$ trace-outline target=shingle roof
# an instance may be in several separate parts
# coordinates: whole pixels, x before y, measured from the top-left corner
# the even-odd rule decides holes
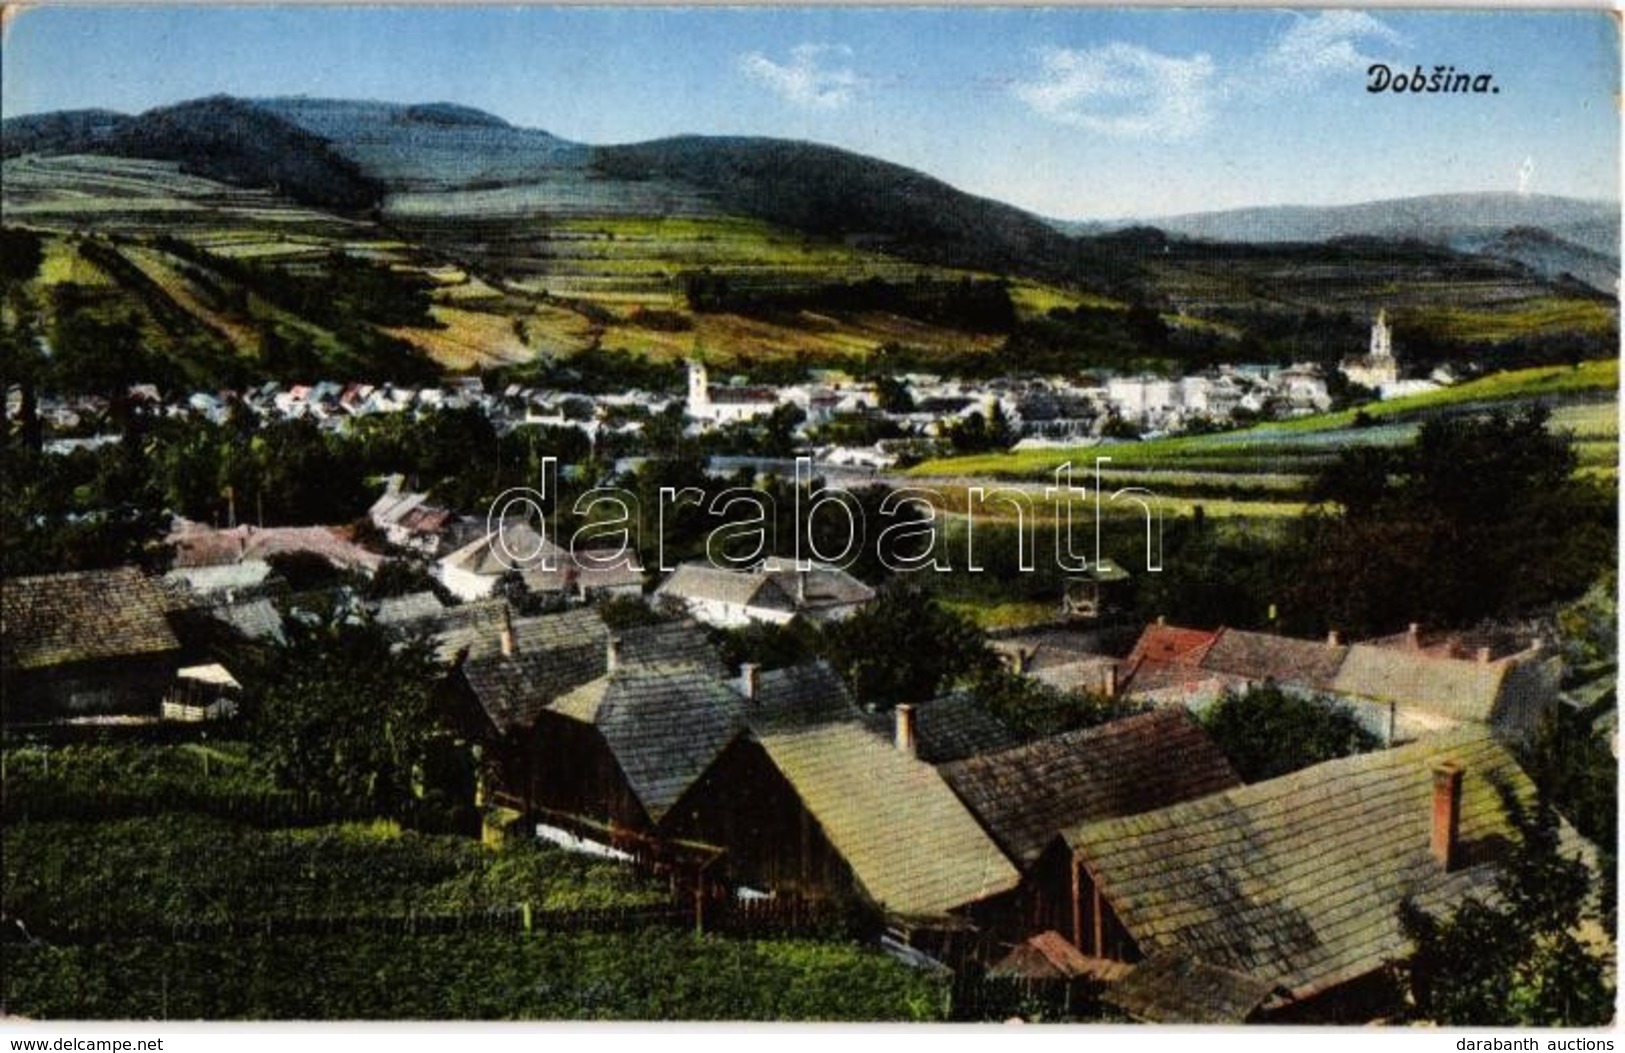
[[[1099,656],[1088,637],[1079,632],[1051,629],[1019,633],[988,641],[994,650],[1008,659],[1020,658],[1023,668],[1030,673],[1054,666],[1070,664],[1085,659]]]
[[[165,616],[166,600],[162,587],[135,568],[126,568],[7,579],[0,583],[0,628],[8,668],[36,669],[104,659],[157,654],[178,649],[180,645]]]
[[[1240,785],[1240,781],[1226,758],[1183,708],[1167,708],[943,765],[942,775],[1010,857],[1022,866],[1035,860],[1061,829],[1091,820],[1130,815],[1190,800]]]
[[[603,657],[595,648],[570,647],[543,651],[517,652],[510,656],[498,654],[466,660],[461,667],[462,676],[487,716],[499,731],[507,732],[528,727],[551,700],[602,675]]]
[[[267,638],[280,642],[285,640],[282,617],[271,600],[266,597],[252,600],[210,608],[205,612],[211,617],[230,626],[249,639]]]
[[[1116,678],[1120,676],[1120,663],[1115,659],[1105,656],[1082,657],[1070,662],[1053,661],[1039,665],[1036,669],[1029,667],[1027,674],[1033,680],[1060,691],[1075,692],[1106,693],[1109,687],[1115,691]]]
[[[874,902],[899,915],[932,918],[1015,887],[1018,874],[930,764],[881,742],[857,724],[836,721],[757,732],[757,740],[821,828],[825,837],[846,861],[860,886]]]
[[[657,821],[744,728],[747,703],[738,693],[705,671],[693,667],[657,669],[631,669],[601,678],[561,697],[550,711],[597,727],[635,795],[651,819]]]
[[[320,556],[335,566],[373,572],[385,558],[349,540],[345,529],[325,526],[292,526],[261,528],[248,525],[216,529],[200,523],[178,520],[165,541],[175,546],[174,565],[177,569],[229,565],[251,560],[264,560],[274,555],[292,553],[308,553]]]
[[[789,595],[785,594],[765,576],[730,570],[703,563],[680,564],[659,588],[657,594],[686,600],[696,599],[790,611],[795,609]]]
[[[499,629],[485,635],[495,637],[496,648],[487,646],[491,641],[483,637],[462,662],[463,677],[494,725],[504,731],[528,725],[555,699],[604,678],[608,670],[608,630],[594,612],[584,610],[512,621],[516,643],[513,655],[501,654]],[[692,622],[672,622],[633,628],[615,634],[621,641],[619,668],[624,672],[662,673],[697,672],[719,680],[725,670],[702,627]]]
[[[1222,629],[1199,661],[1203,668],[1259,680],[1269,679],[1284,684],[1297,684],[1322,688],[1330,686],[1349,648],[1343,646],[1233,629]]]
[[[442,558],[443,565],[479,575],[497,577],[515,569],[521,570],[536,566],[546,557],[561,561],[567,558],[565,551],[525,522],[511,520],[504,523],[499,530],[483,534]]]
[[[621,640],[621,661],[628,665],[670,667],[695,666],[720,678],[725,674],[725,667],[705,627],[694,621],[683,619],[626,629],[614,634]]]
[[[1252,682],[1247,678],[1177,662],[1149,660],[1139,662],[1131,668],[1125,681],[1120,682],[1120,691],[1129,698],[1187,702],[1207,696],[1215,697],[1227,689],[1244,689]]]
[[[1086,976],[1097,976],[1101,966],[1109,964],[1086,956],[1054,930],[1046,930],[1019,944],[987,970],[990,976],[1003,976],[1037,980],[1068,980]],[[1120,963],[1108,963],[1117,967],[1112,971],[1124,975],[1132,968]]]
[[[560,613],[521,618],[514,616],[504,600],[473,603],[447,609],[443,616],[432,619],[440,628],[436,635],[437,653],[447,662],[466,649],[468,658],[480,658],[500,653],[502,629],[506,623],[512,625],[516,649],[522,652],[576,646],[606,649],[610,633],[596,612],[589,609],[576,609]]]
[[[1335,692],[1385,702],[1391,701],[1414,705],[1456,720],[1489,723],[1508,667],[1503,662],[1481,662],[1429,656],[1421,653],[1356,643],[1350,650],[1330,686]]]
[[[1528,800],[1534,789],[1508,752],[1481,727],[1448,732],[1399,748],[1331,761],[1282,777],[1140,815],[1085,824],[1062,833],[1099,885],[1143,955],[1178,954],[1247,974],[1299,999],[1365,974],[1407,953],[1409,944],[1400,927],[1396,907],[1408,897],[1429,911],[1493,889],[1496,867],[1485,860],[1510,832],[1497,781]],[[1466,865],[1445,873],[1430,855],[1432,770],[1447,759],[1464,768],[1459,830]],[[1582,843],[1567,829],[1565,851],[1579,850]]]
[[[1145,628],[1126,660],[1131,664],[1143,659],[1192,663],[1199,663],[1218,635],[1213,632],[1154,623]]]
[[[850,720],[859,715],[843,681],[825,661],[818,660],[792,667],[761,673],[755,707],[750,710],[752,727],[834,720]]]
[[[797,609],[811,611],[827,607],[842,607],[867,603],[875,598],[875,590],[845,571],[834,567],[814,566],[804,572],[783,561],[772,560],[765,566],[765,572],[785,595],[793,598]]]
[[[1104,998],[1139,1020],[1152,1023],[1183,1024],[1237,1024],[1245,1022],[1270,994],[1270,984],[1248,975],[1204,963],[1179,954],[1163,954],[1138,963],[1109,989]]]
[[[538,567],[522,572],[522,579],[529,590],[536,593],[565,592],[578,589],[583,593],[596,589],[612,589],[643,585],[643,570],[639,565],[602,567],[581,564],[569,555],[563,555],[551,571]]]
[[[444,610],[445,606],[432,591],[421,591],[400,596],[384,598],[378,601],[375,619],[382,624],[401,624],[434,617]]]
[[[914,707],[915,752],[920,759],[932,764],[940,764],[1015,745],[1022,741],[1022,736],[1008,727],[987,711],[969,690],[957,690]],[[896,719],[895,712],[863,714],[861,719],[871,732],[889,741],[895,737]]]
[[[681,599],[699,599],[786,612],[799,612],[816,617],[820,611],[845,608],[869,602],[876,596],[873,589],[841,569],[815,566],[804,573],[781,561],[770,561],[757,571],[736,571],[701,563],[684,563],[659,587],[658,594]]]

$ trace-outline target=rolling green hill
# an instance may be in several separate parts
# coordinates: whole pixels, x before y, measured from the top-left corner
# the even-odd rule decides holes
[[[720,363],[858,361],[884,348],[992,372],[1097,368],[1186,368],[1218,360],[1332,360],[1357,346],[1370,314],[1389,309],[1403,353],[1420,362],[1458,358],[1499,365],[1593,357],[1609,348],[1618,324],[1613,299],[1566,277],[1565,265],[1580,248],[1530,225],[1498,238],[1500,255],[1388,238],[1245,243],[1193,241],[1144,227],[1075,236],[1025,212],[884,161],[801,141],[693,136],[632,145],[581,145],[462,106],[293,98],[247,100],[215,96],[130,116],[90,110],[12,118],[4,122],[4,221],[46,234],[50,267],[34,286],[48,319],[60,306],[60,289],[93,274],[100,312],[134,311],[145,333],[164,347],[189,346],[192,376],[203,358],[245,374],[379,365],[378,350],[458,372],[609,349],[670,360],[702,347]],[[428,302],[418,322],[351,327],[303,314],[263,292],[282,281],[350,281],[350,259],[375,264]],[[1167,339],[1145,326],[1159,315]]]

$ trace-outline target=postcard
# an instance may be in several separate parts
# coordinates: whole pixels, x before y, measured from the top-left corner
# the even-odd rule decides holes
[[[0,783],[0,1030],[26,1038],[89,1022],[583,1021],[1602,1027],[1616,1014],[1620,160],[1618,20],[1603,10],[1181,9],[1090,7],[42,6],[4,8],[0,567],[4,696]]]

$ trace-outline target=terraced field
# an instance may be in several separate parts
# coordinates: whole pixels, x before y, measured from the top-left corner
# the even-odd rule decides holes
[[[116,237],[115,248],[202,329],[225,337],[241,355],[257,354],[257,321],[272,321],[331,350],[333,338],[266,304],[250,301],[254,318],[225,310],[202,284],[196,263],[178,260],[155,244],[160,236],[176,237],[222,260],[317,276],[332,252],[365,258],[425,280],[431,289],[435,327],[386,329],[452,373],[522,363],[542,354],[565,357],[598,346],[669,361],[688,357],[700,346],[722,366],[758,361],[863,356],[888,343],[961,352],[991,349],[998,339],[882,312],[796,313],[772,318],[690,313],[679,276],[699,271],[723,277],[733,289],[785,291],[874,278],[898,282],[987,276],[909,263],[860,245],[807,237],[752,219],[719,215],[694,192],[656,183],[606,196],[587,176],[560,168],[547,181],[488,190],[408,191],[388,198],[381,223],[341,217],[285,202],[266,191],[249,190],[185,174],[173,163],[104,157],[28,157],[5,161],[4,206],[7,221],[51,232],[41,284],[117,285],[72,244],[86,230]],[[1028,313],[1107,301],[1023,280],[1013,291],[1019,309]],[[647,309],[681,316],[679,325],[648,323]]]
[[[99,231],[187,236],[212,229],[256,232],[261,240],[275,240],[275,235],[296,233],[325,240],[341,240],[348,234],[366,229],[366,224],[293,204],[265,190],[238,187],[182,173],[177,163],[96,156],[20,157],[6,160],[0,168],[0,200],[7,222],[54,230],[80,230],[90,226]]]

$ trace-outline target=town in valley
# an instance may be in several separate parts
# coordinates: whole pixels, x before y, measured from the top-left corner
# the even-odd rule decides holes
[[[1446,179],[1360,183],[1357,163],[1298,155],[1293,183],[1229,184],[1231,160],[1204,169],[1218,207],[1151,206],[1113,160],[1088,187],[989,160],[927,144],[940,130],[869,143],[839,115],[903,105],[862,46],[746,41],[746,12],[626,9],[619,29],[650,46],[676,32],[704,54],[741,34],[716,74],[744,124],[704,105],[684,125],[592,123],[561,74],[556,135],[509,93],[430,102],[393,72],[399,102],[288,90],[280,72],[219,77],[230,93],[128,97],[7,73],[0,238],[0,648],[4,672],[0,774],[0,1021],[539,1020],[1597,1027],[1614,1021],[1617,972],[1618,159],[1581,150],[1477,193]],[[1291,84],[1355,108],[1366,68],[1408,69],[1442,26],[1471,29],[1457,69],[1497,68],[1496,88],[1459,105],[1525,107],[1471,15],[1231,12],[1211,56],[1158,55],[1145,42],[1041,50],[1022,76],[985,73],[969,128],[1026,127],[1067,166],[1066,135],[1185,157]],[[616,11],[312,9],[311,64],[360,19],[433,50],[437,19],[570,38]],[[108,17],[143,41],[147,13],[62,9],[20,15],[6,43],[26,69],[80,54],[66,30]],[[827,29],[920,26],[1005,45],[985,11],[827,12]],[[1571,50],[1529,60],[1573,65],[1602,16],[1525,12]],[[1012,23],[1103,33],[1099,12],[1007,12]],[[1413,143],[1366,109],[1348,118],[1351,142]],[[202,20],[264,34],[277,12],[200,8]],[[1451,111],[1447,139],[1476,150],[1479,124]],[[1182,68],[1160,89],[1134,70]],[[786,132],[740,133],[781,112]],[[1224,72],[1244,44],[1252,73]]]

